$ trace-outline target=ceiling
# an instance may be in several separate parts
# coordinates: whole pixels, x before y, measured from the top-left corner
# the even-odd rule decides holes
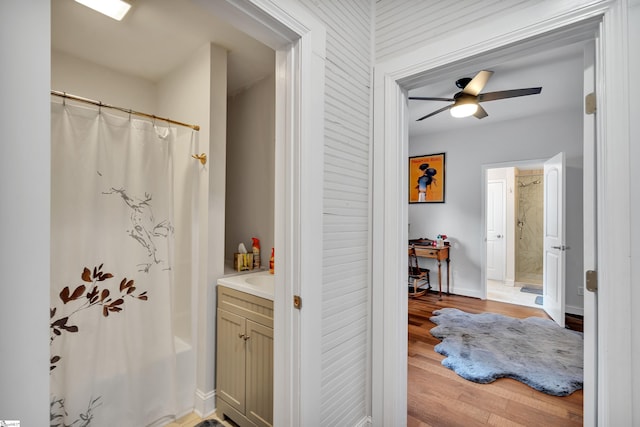
[[[451,103],[440,101],[427,101],[409,100],[409,137],[443,132],[457,129],[484,126],[503,121],[535,116],[541,114],[581,108],[583,72],[583,48],[581,43],[550,49],[533,54],[510,55],[509,60],[502,60],[498,63],[483,63],[477,60],[474,65],[460,71],[448,71],[446,75],[441,74],[431,83],[409,91],[409,96],[451,97],[460,90],[455,84],[456,80],[463,77],[472,77],[482,69],[495,72],[481,93],[521,88],[542,87],[541,94],[493,101],[482,103],[483,108],[487,111],[488,117],[478,119],[474,117],[454,118],[446,111],[418,122],[417,119]]]
[[[132,7],[128,14],[119,22],[98,13],[72,0],[51,0],[51,16],[52,48],[63,52],[124,73],[156,82],[188,58],[194,52],[208,41],[228,49],[228,92],[232,93],[265,77],[275,71],[275,55],[273,50],[222,21],[189,0],[128,0]]]

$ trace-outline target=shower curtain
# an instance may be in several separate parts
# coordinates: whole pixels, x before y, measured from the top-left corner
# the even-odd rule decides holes
[[[52,102],[52,198],[51,251],[50,368],[51,426],[145,426],[165,417],[175,415],[175,357],[172,315],[174,222],[173,215],[173,176],[177,129],[141,120],[113,115],[96,108],[87,108]],[[186,150],[197,149],[197,133],[189,131]]]

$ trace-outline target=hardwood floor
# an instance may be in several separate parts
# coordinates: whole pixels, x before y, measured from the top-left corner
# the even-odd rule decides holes
[[[526,385],[515,380],[503,378],[489,384],[479,384],[467,381],[440,364],[444,357],[432,349],[440,342],[428,332],[436,325],[429,321],[432,311],[446,307],[454,307],[470,313],[492,312],[520,318],[533,317],[549,317],[540,309],[452,295],[443,295],[442,301],[438,301],[437,295],[430,293],[422,297],[409,299],[408,384],[408,427],[483,426],[487,425],[502,426],[581,426],[583,422],[583,391],[579,390],[566,397],[551,396],[537,391]]]

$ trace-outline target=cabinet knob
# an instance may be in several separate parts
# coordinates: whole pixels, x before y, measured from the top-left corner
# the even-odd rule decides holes
[[[250,336],[248,336],[244,334],[238,334],[238,337],[244,339],[246,342],[249,338],[250,340]]]

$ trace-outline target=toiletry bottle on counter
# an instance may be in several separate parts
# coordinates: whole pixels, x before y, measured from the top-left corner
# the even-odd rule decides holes
[[[274,274],[274,248],[272,248],[269,265],[269,270],[270,274]]]
[[[258,238],[253,237],[252,240],[253,263],[253,268],[255,269],[259,269],[261,264],[260,253],[260,242]]]

